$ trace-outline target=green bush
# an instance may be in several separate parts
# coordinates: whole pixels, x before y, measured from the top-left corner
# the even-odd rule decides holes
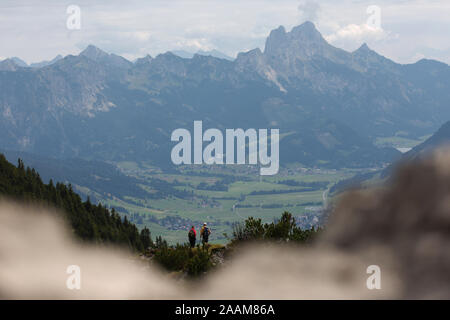
[[[168,246],[166,242],[160,242],[160,246],[156,248],[154,259],[155,261],[169,271],[181,271],[185,272],[190,276],[198,276],[207,271],[212,265],[211,258],[211,254],[209,251],[207,246],[202,246],[198,245],[196,248],[192,249],[189,244],[178,244],[174,246]]]
[[[258,240],[263,238],[265,233],[264,226],[261,219],[254,219],[253,217],[249,217],[244,223],[238,223],[233,225],[233,241],[237,241]]]
[[[303,230],[297,226],[295,219],[290,212],[284,212],[280,219],[269,224],[263,224],[261,220],[250,217],[242,223],[235,224],[233,227],[233,233],[232,244],[243,242],[263,240],[270,241],[282,241],[287,242],[291,241],[298,242],[305,242],[310,240],[321,229],[315,229],[314,227],[308,230]]]
[[[198,276],[209,270],[212,266],[211,257],[212,254],[209,251],[207,247],[203,247],[197,246],[197,250],[193,257],[189,259],[186,266],[186,270],[189,276]]]
[[[190,247],[186,244],[182,245],[178,243],[175,247],[170,247],[166,245],[161,247],[157,249],[154,257],[155,261],[156,261],[166,269],[170,271],[179,271],[184,270],[187,261],[191,258],[192,254]]]

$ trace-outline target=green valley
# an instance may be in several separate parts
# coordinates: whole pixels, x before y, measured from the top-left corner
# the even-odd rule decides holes
[[[341,180],[347,179],[364,170],[348,169],[335,170],[309,169],[300,167],[282,168],[277,176],[259,177],[257,170],[249,166],[237,166],[233,169],[186,166],[176,172],[164,173],[149,165],[126,162],[116,163],[124,174],[141,179],[159,179],[167,182],[188,196],[183,197],[169,196],[155,199],[127,196],[123,198],[111,197],[95,194],[105,205],[116,208],[119,212],[128,216],[131,221],[141,228],[147,226],[155,237],[161,235],[171,243],[185,242],[188,228],[192,225],[199,226],[204,222],[208,222],[212,229],[211,241],[218,243],[227,243],[227,238],[224,234],[230,235],[234,223],[242,221],[249,217],[261,218],[265,222],[270,222],[286,210],[292,213],[301,227],[309,228],[320,221],[324,201],[328,189]],[[151,192],[149,187],[142,185],[144,189]]]

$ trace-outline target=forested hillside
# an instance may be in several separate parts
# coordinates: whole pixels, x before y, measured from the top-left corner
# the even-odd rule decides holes
[[[5,159],[4,154],[0,154],[0,195],[24,202],[38,202],[46,205],[53,206],[65,212],[65,217],[71,226],[73,231],[76,236],[83,240],[98,243],[111,243],[126,246],[133,250],[142,251],[149,246],[151,242],[149,229],[144,228],[140,233],[135,225],[128,221],[126,217],[122,219],[114,209],[109,210],[100,204],[92,204],[89,199],[83,202],[80,196],[72,190],[71,185],[66,186],[64,183],[58,183],[54,184],[52,180],[47,184],[43,183],[40,176],[35,170],[25,166],[22,160],[19,159],[17,168]]]

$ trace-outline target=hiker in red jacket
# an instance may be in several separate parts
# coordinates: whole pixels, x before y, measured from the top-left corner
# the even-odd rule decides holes
[[[191,248],[194,248],[196,243],[196,231],[194,227],[195,226],[192,226],[188,234],[190,244]]]

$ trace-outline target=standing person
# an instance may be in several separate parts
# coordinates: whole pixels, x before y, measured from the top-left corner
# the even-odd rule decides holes
[[[207,244],[209,239],[209,236],[211,233],[210,229],[207,227],[207,223],[205,222],[202,227],[200,233],[202,239],[202,243],[205,244]]]
[[[188,234],[188,236],[191,248],[194,248],[196,243],[196,231],[194,226],[192,226]]]

